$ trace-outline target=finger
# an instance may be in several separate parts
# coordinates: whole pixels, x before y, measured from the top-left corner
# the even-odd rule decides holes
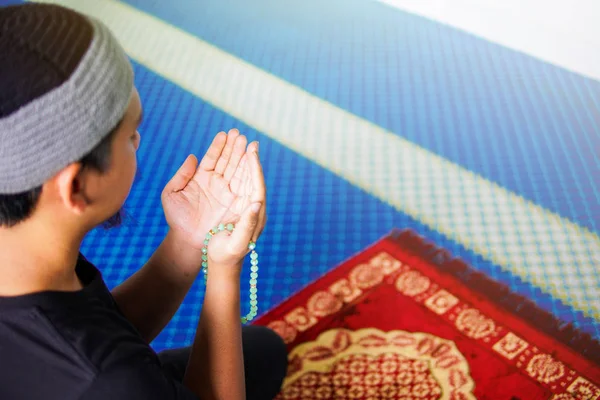
[[[255,142],[250,143],[248,147],[248,152],[254,152],[259,153],[259,142],[257,141],[253,141]]]
[[[248,155],[244,154],[236,170],[234,175],[231,180],[230,185],[231,191],[237,195],[239,195],[245,181],[247,174],[247,156]]]
[[[215,137],[205,155],[202,159],[199,167],[206,171],[213,171],[215,168],[218,160],[222,153],[226,143],[227,135],[223,132],[219,132]]]
[[[223,175],[232,153],[235,141],[239,135],[239,131],[237,129],[233,129],[228,132],[226,144],[219,158],[215,167],[215,171],[219,174]]]
[[[184,162],[179,169],[172,178],[167,184],[164,189],[163,194],[168,194],[182,190],[186,187],[189,182],[193,177],[195,173],[198,162],[197,158],[193,154],[188,156]]]
[[[257,151],[248,151],[247,154],[247,160],[252,186],[251,201],[264,203],[266,199],[266,189],[263,170],[262,166],[260,162],[259,156]]]
[[[250,155],[248,163],[252,182],[252,187],[251,202],[259,202],[263,204],[259,217],[259,220],[252,239],[256,241],[264,229],[266,222],[266,187],[263,170],[258,153],[258,142],[254,142],[249,148],[256,150],[250,153]],[[255,147],[251,146],[256,143]]]
[[[261,203],[251,203],[242,214],[240,220],[236,225],[236,227],[231,236],[230,241],[231,251],[235,254],[247,254],[249,242],[253,239],[253,235],[257,225],[262,205]]]
[[[235,173],[242,158],[246,151],[247,140],[244,135],[239,135],[235,141],[233,150],[224,174],[223,174],[226,181],[230,182]]]

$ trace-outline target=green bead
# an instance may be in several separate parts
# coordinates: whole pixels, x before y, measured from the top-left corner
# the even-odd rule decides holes
[[[231,232],[232,230],[233,232],[234,227],[235,226],[231,223],[230,223],[226,225],[226,229]]]
[[[205,261],[207,261],[207,255],[205,254],[202,255],[202,260]]]
[[[207,262],[205,261],[203,261],[201,265],[206,268],[207,266]]]
[[[209,239],[205,239],[204,241],[204,245],[207,246],[209,243]]]
[[[246,316],[241,319],[243,323],[251,321],[257,314],[258,308],[257,292],[258,292],[256,285],[257,285],[258,271],[258,255],[255,250],[256,246],[256,243],[250,242],[247,248],[252,251],[250,255],[251,261],[251,271],[249,283],[250,284],[249,295],[249,300],[250,310]],[[232,225],[228,223],[228,230],[230,225]]]
[[[207,274],[208,270],[207,272],[207,268],[203,268],[202,272],[205,274]]]
[[[203,247],[201,251],[202,251],[203,254],[207,254],[207,248],[205,247]]]
[[[219,231],[223,231],[225,229],[225,225],[223,224],[219,224],[217,228]]]
[[[204,240],[209,241],[212,237],[213,235],[209,232],[208,234],[207,232],[206,239]]]

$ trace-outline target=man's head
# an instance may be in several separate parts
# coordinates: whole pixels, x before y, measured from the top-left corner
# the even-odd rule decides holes
[[[0,9],[0,230],[30,223],[54,223],[85,231],[113,216],[120,210],[129,192],[136,172],[136,154],[140,138],[137,130],[141,117],[140,99],[133,85],[133,72],[125,53],[105,26],[68,9],[51,5],[29,4]]]

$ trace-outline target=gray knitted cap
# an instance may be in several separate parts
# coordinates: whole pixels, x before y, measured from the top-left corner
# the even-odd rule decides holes
[[[0,9],[0,75],[4,76],[0,80],[0,105],[0,194],[14,194],[27,191],[39,186],[68,165],[81,159],[97,145],[119,124],[127,109],[133,89],[133,70],[125,52],[105,25],[96,20],[82,16],[71,10],[53,5],[30,4]],[[59,85],[51,85],[54,80]]]

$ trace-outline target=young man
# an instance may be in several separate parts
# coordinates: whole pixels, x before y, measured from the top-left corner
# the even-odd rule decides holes
[[[262,399],[273,398],[280,388],[287,366],[285,346],[278,336],[265,328],[240,326],[240,269],[250,241],[257,241],[265,223],[265,186],[258,154],[258,143],[250,143],[235,130],[218,133],[201,163],[190,155],[162,192],[163,209],[171,231],[145,266],[110,294],[98,270],[78,252],[83,239],[90,230],[119,213],[134,180],[142,110],[129,61],[111,33],[101,23],[59,6],[31,4],[0,8],[0,400],[71,399]],[[235,223],[235,231],[216,234],[209,243],[207,290],[193,347],[156,354],[149,345],[174,314],[201,269],[202,249],[207,231],[219,224]]]

